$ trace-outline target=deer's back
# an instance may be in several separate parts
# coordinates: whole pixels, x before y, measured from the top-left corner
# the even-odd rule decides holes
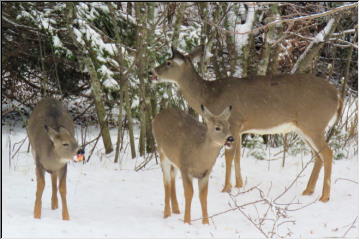
[[[307,124],[317,122],[322,126],[326,125],[336,112],[338,105],[338,93],[335,87],[323,79],[309,74],[298,74],[290,75],[285,75],[263,76],[256,76],[242,79],[236,78],[223,79],[209,83],[209,88],[216,89],[217,97],[209,97],[207,104],[212,111],[218,112],[225,106],[232,103],[233,109],[232,116],[230,121],[235,122],[242,117],[250,127],[263,128],[270,128],[284,122],[297,122]]]

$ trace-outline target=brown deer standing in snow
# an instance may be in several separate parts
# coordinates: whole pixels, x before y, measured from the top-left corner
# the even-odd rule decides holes
[[[153,133],[157,146],[160,157],[164,183],[165,193],[164,219],[171,215],[170,200],[173,213],[180,213],[176,196],[175,181],[175,177],[176,169],[180,169],[184,188],[185,202],[185,209],[184,222],[190,224],[191,220],[190,212],[193,193],[192,179],[197,177],[199,188],[199,196],[202,208],[203,224],[208,224],[207,199],[209,176],[220,150],[224,146],[231,148],[234,140],[230,133],[228,120],[230,116],[231,107],[227,107],[220,115],[214,115],[203,106],[201,113],[206,121],[206,126],[197,121],[191,116],[181,111],[170,108],[162,111],[153,119]]]
[[[175,83],[188,103],[196,112],[201,113],[200,104],[206,105],[212,113],[218,113],[229,104],[233,106],[232,114],[229,120],[232,133],[235,139],[235,147],[225,151],[226,167],[226,176],[223,191],[231,191],[230,177],[231,173],[231,165],[234,158],[235,165],[236,187],[242,187],[243,183],[240,171],[240,141],[242,133],[268,134],[283,133],[293,131],[300,135],[316,154],[316,160],[307,186],[303,194],[308,195],[312,194],[319,175],[320,170],[324,164],[324,176],[323,191],[320,200],[324,202],[329,201],[332,163],[332,152],[325,140],[324,133],[330,121],[340,113],[341,103],[336,88],[321,78],[307,74],[287,74],[275,76],[257,76],[240,79],[233,77],[228,77],[214,81],[207,81],[200,77],[192,63],[192,59],[200,56],[203,49],[199,48],[186,56],[173,49],[173,57],[150,72],[152,82],[170,82]]]
[[[58,209],[57,188],[57,180],[59,177],[59,190],[62,202],[62,216],[63,220],[69,220],[69,216],[66,198],[66,182],[67,164],[76,154],[78,150],[78,145],[74,137],[74,124],[70,115],[62,105],[61,103],[54,99],[50,98],[45,98],[39,102],[32,112],[28,122],[27,130],[36,166],[36,174],[37,184],[36,197],[34,209],[34,218],[41,218],[41,200],[45,185],[45,171],[51,174],[52,184],[52,188],[51,209]]]

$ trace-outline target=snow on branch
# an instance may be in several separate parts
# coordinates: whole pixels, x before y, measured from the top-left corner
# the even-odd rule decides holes
[[[307,47],[293,67],[290,74],[294,74],[296,72],[304,72],[310,65],[315,56],[322,46],[323,42],[327,39],[328,39],[331,34],[334,30],[335,26],[335,18],[331,18],[328,22],[324,29],[323,29],[316,35],[314,39]]]
[[[325,28],[318,33],[315,37],[314,41],[317,43],[322,42],[324,41],[326,36],[329,35],[329,31],[330,32],[333,25],[335,21],[335,19],[333,18],[331,19],[330,19]]]
[[[275,25],[285,23],[292,23],[297,21],[301,21],[314,19],[331,15],[336,13],[354,8],[358,6],[358,3],[354,3],[352,4],[347,4],[330,10],[325,12],[302,16],[288,19],[279,19],[259,27],[253,29],[248,31],[232,31],[224,29],[218,25],[212,22],[204,20],[207,23],[212,26],[217,28],[222,31],[226,33],[243,35],[244,34],[255,33],[259,31],[267,28],[273,25]]]

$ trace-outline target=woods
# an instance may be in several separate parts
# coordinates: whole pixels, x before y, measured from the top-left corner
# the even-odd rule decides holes
[[[6,118],[15,115],[27,115],[29,111],[40,98],[51,95],[73,104],[72,110],[78,123],[99,124],[106,154],[112,152],[115,145],[117,160],[120,149],[121,134],[128,132],[133,157],[154,151],[154,143],[151,131],[151,120],[158,111],[169,105],[193,112],[172,85],[150,86],[147,74],[150,69],[170,56],[170,46],[189,51],[201,44],[205,45],[204,56],[197,65],[199,73],[209,80],[232,76],[242,77],[283,73],[308,72],[325,77],[340,88],[345,83],[341,79],[346,79],[344,95],[357,94],[357,5],[338,3],[205,3],[97,3],[57,3],[53,2],[31,3],[3,3],[2,28],[3,43],[2,48],[2,105],[7,104],[2,111],[2,116]],[[111,143],[108,127],[119,127],[117,143]],[[134,124],[139,126],[140,133],[137,143],[134,137]]]
[[[186,237],[250,236],[275,237],[357,236],[353,229],[358,227],[358,216],[351,207],[358,206],[358,164],[358,3],[354,2],[2,2],[2,77],[1,81],[2,125],[3,168],[9,169],[5,176],[10,185],[6,186],[6,220],[11,234],[31,232],[33,230],[17,230],[20,225],[28,226],[19,206],[30,209],[24,202],[34,178],[29,173],[29,150],[26,132],[29,116],[38,102],[45,97],[55,98],[65,105],[75,123],[75,137],[79,145],[86,153],[86,161],[80,164],[69,163],[69,194],[72,218],[76,224],[72,232],[67,226],[53,222],[53,226],[59,225],[60,236],[72,236],[78,230],[79,236],[93,236],[87,225],[101,237],[118,236],[111,223],[127,228],[120,235],[149,237],[147,229],[153,229],[152,236],[162,237],[166,235],[178,237],[186,232]],[[202,103],[215,114],[231,104],[230,130],[240,132],[240,125],[256,132],[243,130],[242,134],[233,136],[234,150],[216,149],[217,160],[209,150],[196,147],[198,134],[188,139],[194,131],[182,136],[182,144],[177,144],[178,133],[172,133],[166,141],[174,145],[169,151],[185,146],[190,149],[192,162],[202,159],[202,169],[197,168],[199,176],[203,174],[210,178],[209,199],[209,215],[207,211],[207,178],[205,191],[199,186],[199,193],[204,219],[195,211],[201,208],[195,203],[193,218],[189,214],[189,197],[194,192],[184,188],[187,207],[185,221],[196,225],[199,220],[212,225],[209,231],[180,228],[177,217],[168,220],[169,226],[160,222],[160,214],[164,208],[164,216],[170,216],[169,193],[175,190],[175,173],[170,169],[171,183],[160,189],[161,156],[153,135],[153,120],[162,110],[172,107],[188,113],[201,122],[206,122],[201,113]],[[155,80],[174,62],[182,64],[184,74],[175,68],[173,79],[162,78],[167,82],[155,84]],[[158,123],[159,132],[168,133],[177,128],[180,121],[174,117],[171,123]],[[265,135],[283,127],[304,130],[296,133]],[[33,227],[30,222],[29,227],[37,230],[33,237],[44,237],[57,231],[39,231],[42,226]],[[173,213],[185,213],[180,196],[179,203],[172,203]],[[329,211],[329,205],[320,206],[318,200],[329,201],[331,181],[331,205],[339,211]],[[324,164],[326,178],[320,178],[314,191],[319,172]],[[326,130],[323,124],[339,113]],[[287,85],[287,91],[273,89],[282,84]],[[161,205],[160,200],[163,189],[165,193],[165,204]],[[325,158],[316,150],[327,149]],[[21,186],[16,194],[11,185]],[[232,157],[235,165],[234,175],[231,168]],[[44,206],[44,219],[49,213]],[[294,78],[302,84],[290,83]],[[324,131],[325,139],[317,139]],[[292,116],[295,122],[286,122]],[[185,133],[189,127],[177,132]],[[337,88],[339,101],[335,100]],[[142,226],[137,224],[141,216]],[[189,76],[182,81],[181,76]],[[211,159],[211,167],[206,166]]]

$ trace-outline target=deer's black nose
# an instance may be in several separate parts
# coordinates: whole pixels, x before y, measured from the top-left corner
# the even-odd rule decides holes
[[[234,140],[235,139],[231,136],[227,138],[228,143],[229,142],[233,142]]]
[[[148,72],[149,77],[151,77],[153,74],[153,72],[151,71]]]
[[[77,154],[85,154],[85,150],[81,148],[77,151]]]

